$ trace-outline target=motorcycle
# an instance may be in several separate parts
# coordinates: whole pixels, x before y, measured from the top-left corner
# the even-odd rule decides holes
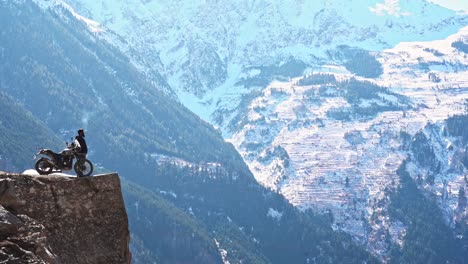
[[[74,169],[78,177],[83,177],[90,176],[93,171],[93,166],[92,162],[86,159],[86,154],[79,153],[79,144],[76,140],[71,143],[66,142],[67,148],[60,153],[56,153],[51,150],[47,149],[40,149],[38,153],[34,157],[35,160],[39,156],[43,156],[35,162],[35,170],[41,175],[46,175],[57,172]],[[76,162],[74,163],[75,158]]]

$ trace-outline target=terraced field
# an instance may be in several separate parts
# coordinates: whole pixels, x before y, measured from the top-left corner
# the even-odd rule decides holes
[[[409,99],[401,110],[383,111],[372,116],[352,116],[341,120],[330,117],[329,113],[334,110],[347,111],[353,107],[340,92],[321,94],[321,86],[333,86],[333,83],[319,85],[301,86],[297,85],[299,78],[284,82],[274,82],[264,89],[262,95],[254,100],[249,107],[249,122],[233,136],[232,141],[244,157],[259,182],[282,193],[291,203],[303,209],[310,208],[333,215],[335,227],[347,231],[359,240],[368,245],[369,249],[377,254],[385,252],[387,246],[378,238],[383,229],[390,233],[394,241],[400,243],[405,230],[401,223],[389,220],[386,211],[386,188],[395,188],[398,184],[397,169],[409,154],[402,147],[403,141],[400,135],[404,132],[412,136],[423,129],[429,123],[442,123],[447,117],[465,112],[465,102],[468,98],[468,61],[449,45],[456,37],[452,37],[444,41],[413,44],[383,52],[378,56],[384,66],[384,74],[376,79],[359,78],[348,73],[332,73],[337,81],[350,80],[365,81],[388,87],[388,92],[401,95]],[[359,107],[368,107],[374,105],[384,106],[401,102],[392,101],[395,96],[382,92],[380,100],[360,99]],[[428,70],[419,68],[422,58],[429,64],[444,61],[445,65],[459,65],[459,70],[454,72],[444,66]],[[447,177],[448,182],[441,186],[437,182],[432,191],[441,196],[447,186],[456,186],[461,177]],[[287,156],[265,158],[276,146],[286,150]],[[420,50],[444,49],[445,58],[424,54]],[[442,141],[437,144],[444,147],[449,140],[434,136],[430,139]],[[435,82],[430,77],[430,72],[441,78]],[[402,50],[415,49],[411,55]],[[466,28],[458,34],[466,35]],[[452,200],[457,195],[453,191]]]

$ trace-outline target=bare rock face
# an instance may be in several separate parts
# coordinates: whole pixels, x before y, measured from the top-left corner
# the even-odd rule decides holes
[[[19,228],[23,225],[23,222],[20,220],[14,215],[8,211],[2,206],[0,204],[0,234],[7,236],[10,235],[15,234],[17,233]]]
[[[82,178],[78,178],[62,176],[34,176],[0,173],[0,263],[42,263],[91,264],[96,263],[109,264],[130,263],[129,238],[128,222],[118,174],[111,174]]]

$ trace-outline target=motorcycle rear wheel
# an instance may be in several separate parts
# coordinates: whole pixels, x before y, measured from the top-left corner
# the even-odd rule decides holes
[[[35,164],[35,170],[41,175],[46,175],[51,174],[53,170],[53,166],[48,159],[44,158],[40,158],[42,159],[37,160]]]
[[[91,175],[93,171],[93,164],[87,159],[86,159],[82,161],[77,161],[74,165],[74,169],[78,177],[86,177]]]

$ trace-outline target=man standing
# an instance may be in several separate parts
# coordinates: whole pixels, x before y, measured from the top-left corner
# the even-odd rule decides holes
[[[80,128],[78,131],[78,135],[75,138],[79,145],[80,145],[78,149],[77,150],[77,160],[74,166],[74,168],[76,172],[78,177],[89,176],[90,176],[93,170],[93,166],[91,162],[90,161],[86,159],[86,157],[88,150],[87,145],[85,139],[84,140],[85,134],[84,129]]]
[[[80,149],[79,153],[86,155],[88,151],[87,145],[85,139],[84,140],[85,134],[84,129],[80,128],[78,131],[78,135],[75,137],[78,142],[80,145]]]

